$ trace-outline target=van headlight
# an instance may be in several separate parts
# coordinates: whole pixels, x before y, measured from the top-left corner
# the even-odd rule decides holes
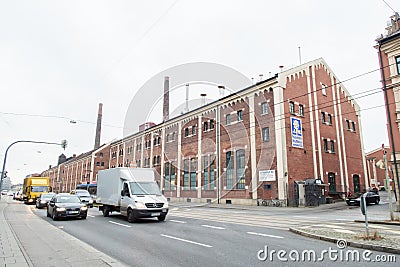
[[[86,211],[88,209],[87,206],[83,206],[80,208],[82,211]]]
[[[143,202],[135,201],[135,204],[138,209],[145,209],[146,207],[144,203]]]
[[[58,207],[57,206],[56,211],[61,212],[67,210],[63,207]]]

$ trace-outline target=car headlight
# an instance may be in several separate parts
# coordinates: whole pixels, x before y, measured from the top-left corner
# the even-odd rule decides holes
[[[40,201],[41,204],[45,204],[47,202],[43,200]]]
[[[33,199],[29,199],[28,202],[33,202]]]
[[[56,210],[57,211],[59,212],[67,210],[63,207],[57,207]]]
[[[145,204],[142,202],[135,201],[136,206],[138,209],[142,209],[146,208]]]
[[[79,209],[83,211],[84,211],[88,209],[88,207],[87,206],[83,206]]]
[[[360,201],[361,201],[361,198],[358,198],[355,200]]]
[[[168,208],[169,205],[168,202],[165,202],[163,206],[163,208]]]
[[[90,198],[89,203],[92,204],[93,202],[92,198],[91,200]]]

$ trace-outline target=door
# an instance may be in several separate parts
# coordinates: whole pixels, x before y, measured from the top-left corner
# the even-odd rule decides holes
[[[121,196],[120,209],[121,214],[127,216],[127,209],[131,201],[131,197],[128,183],[126,181],[123,185],[123,189],[121,193],[120,191]]]
[[[354,193],[360,192],[360,179],[359,175],[355,174],[354,176],[353,174],[353,183]]]
[[[336,192],[336,187],[335,174],[331,172],[329,174],[328,172],[328,177],[329,189],[329,193],[336,193],[337,191]]]

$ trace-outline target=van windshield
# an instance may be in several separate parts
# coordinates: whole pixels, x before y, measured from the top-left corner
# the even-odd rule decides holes
[[[31,188],[31,192],[47,192],[48,188],[47,186],[32,186]]]
[[[133,195],[161,195],[161,193],[157,184],[158,183],[152,182],[130,182],[130,186],[131,192]]]

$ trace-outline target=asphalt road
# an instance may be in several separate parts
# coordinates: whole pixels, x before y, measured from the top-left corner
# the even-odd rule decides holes
[[[91,208],[87,220],[79,220],[53,221],[45,216],[47,211],[32,209],[37,216],[85,242],[99,250],[131,266],[305,266],[329,266],[335,264],[350,266],[376,266],[376,263],[361,261],[362,262],[340,260],[340,256],[347,249],[341,250],[335,244],[300,236],[287,231],[290,226],[312,222],[317,223],[345,223],[360,212],[357,208],[348,208],[344,206],[336,209],[322,208],[317,211],[312,209],[304,209],[289,213],[287,209],[274,208],[271,212],[256,210],[237,210],[205,208],[172,208],[165,222],[150,219],[132,224],[128,223],[125,218],[115,214],[109,217],[105,217],[95,208]],[[312,250],[316,252],[316,257],[321,259],[321,251],[330,249],[339,251],[330,258],[328,253],[323,254],[324,260],[315,262],[309,260],[296,262],[291,259],[296,257],[296,251],[301,256],[304,250]],[[288,261],[279,260],[276,252],[271,255],[271,250],[287,252],[280,255]],[[398,266],[398,263],[380,263],[380,266]],[[268,257],[264,261],[266,249],[268,248]],[[374,251],[373,255],[382,254]],[[363,250],[357,250],[362,255]],[[335,255],[339,256],[335,261]]]

